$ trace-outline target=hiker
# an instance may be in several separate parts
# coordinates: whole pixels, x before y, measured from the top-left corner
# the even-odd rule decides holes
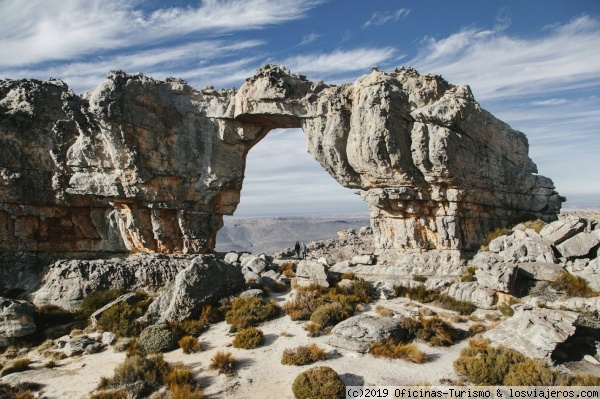
[[[300,246],[299,242],[296,242],[295,246],[296,258],[299,259],[300,255]]]
[[[305,243],[303,241],[300,248],[301,250],[303,260],[304,259],[306,259],[307,251],[307,247]]]

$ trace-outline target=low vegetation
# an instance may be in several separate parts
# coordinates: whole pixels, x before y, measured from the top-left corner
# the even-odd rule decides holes
[[[327,326],[332,326],[352,316],[354,310],[350,304],[343,305],[338,302],[323,304],[313,312],[310,318],[311,322],[319,325],[323,328]]]
[[[315,344],[311,344],[304,346],[300,346],[294,349],[285,349],[282,355],[281,363],[285,365],[298,365],[296,366],[304,365],[327,359],[328,357],[325,351],[319,347]]]
[[[330,399],[341,398],[345,398],[345,386],[337,373],[329,367],[325,366],[317,366],[300,373],[293,382],[292,388],[295,398],[299,399],[316,398],[325,398]]]
[[[29,369],[30,361],[28,358],[20,358],[11,361],[3,367],[1,373],[0,371],[0,376],[4,376],[10,374],[19,372],[24,371]]]
[[[474,266],[468,266],[464,271],[460,278],[461,283],[462,282],[472,282],[476,280],[475,277],[475,272],[477,268]]]
[[[523,223],[526,228],[534,230],[538,234],[547,223],[539,219],[535,219],[537,220],[533,220],[527,221]]]
[[[236,366],[236,361],[233,355],[229,352],[218,351],[211,359],[211,362],[208,369],[219,371],[219,374],[234,374]]]
[[[138,318],[142,317],[147,309],[141,306],[137,306],[131,305],[125,302],[122,302],[112,307],[101,315],[97,323],[98,328],[105,331],[110,331],[118,337],[138,337],[144,326],[136,321]]]
[[[569,297],[582,297],[586,298],[598,296],[598,293],[589,287],[587,281],[581,277],[573,275],[567,271],[563,271],[556,280],[550,283],[550,286],[556,290],[564,293]]]
[[[266,302],[260,298],[254,297],[245,298],[243,297],[237,297],[231,301],[230,305],[225,307],[225,320],[235,329],[240,330],[251,326],[255,326],[258,323],[275,317],[279,314],[280,308],[272,302]]]
[[[508,317],[512,317],[514,314],[514,310],[512,306],[520,302],[518,299],[514,298],[510,298],[509,300],[501,303],[497,306],[498,310],[505,316]]]
[[[29,390],[25,388],[18,385],[14,386],[6,383],[0,383],[0,399],[34,399],[35,395]]]
[[[97,392],[91,395],[89,399],[128,399],[129,396],[126,391],[122,390],[102,390],[104,391]]]
[[[202,345],[200,341],[196,338],[188,335],[181,338],[178,342],[179,347],[182,349],[183,353],[188,354],[199,352],[202,350]]]
[[[82,315],[87,318],[91,316],[95,312],[116,299],[125,293],[123,290],[117,289],[108,289],[110,290],[93,291],[88,294],[83,300],[81,304],[80,311]]]
[[[375,310],[376,313],[383,317],[392,317],[394,316],[394,312],[390,309],[381,305],[377,304],[379,305],[376,305]]]
[[[372,342],[370,349],[370,353],[375,357],[383,357],[391,359],[400,359],[419,364],[427,362],[427,355],[416,347],[416,345],[412,343],[396,343],[391,339],[383,340]]]
[[[297,265],[296,262],[286,261],[287,262],[282,262],[279,266],[280,272],[286,277],[290,278],[294,276],[295,276],[296,269]]]
[[[422,283],[426,282],[428,278],[426,276],[418,275],[413,275],[411,280]]]
[[[233,341],[232,346],[236,348],[249,349],[253,349],[261,345],[264,341],[264,335],[262,331],[254,327],[248,327],[236,333]]]
[[[394,295],[405,297],[423,303],[431,303],[442,308],[455,311],[462,315],[469,315],[477,309],[476,305],[470,302],[457,300],[445,294],[440,293],[438,290],[428,289],[423,285],[419,285],[415,287],[409,287],[401,285],[394,286]]]
[[[501,228],[496,228],[488,233],[485,238],[484,242],[482,246],[482,250],[487,251],[489,250],[489,245],[494,239],[502,236],[507,235],[511,232],[508,228],[500,227]]]
[[[414,339],[419,339],[427,343],[432,346],[449,346],[455,343],[459,338],[459,331],[454,328],[449,324],[437,316],[427,317],[429,318],[422,317],[418,319],[407,317],[402,320],[401,325],[402,328],[407,331],[406,341],[410,341]]]

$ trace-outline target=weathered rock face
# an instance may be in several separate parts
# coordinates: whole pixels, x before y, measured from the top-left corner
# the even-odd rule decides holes
[[[246,81],[239,91],[195,90],[179,79],[156,81],[144,76],[112,72],[105,83],[77,97],[60,81],[0,81],[0,250],[3,258],[42,254],[58,257],[127,252],[204,253],[211,250],[223,216],[235,212],[243,181],[246,153],[272,128],[303,127],[310,152],[341,185],[362,190],[362,198],[370,205],[375,244],[380,249],[474,249],[492,227],[510,224],[522,216],[533,216],[548,220],[555,218],[562,202],[550,179],[535,174],[536,167],[529,157],[526,137],[480,108],[467,86],[453,86],[438,76],[420,75],[412,69],[401,69],[389,74],[375,70],[354,83],[335,86],[312,82],[270,64]]]
[[[9,343],[11,338],[26,336],[35,332],[36,326],[33,318],[33,314],[35,309],[33,305],[29,302],[0,297],[0,347],[4,346]]]

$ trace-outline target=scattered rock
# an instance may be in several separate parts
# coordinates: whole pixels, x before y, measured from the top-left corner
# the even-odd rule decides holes
[[[541,229],[540,234],[543,237],[549,240],[552,244],[557,245],[583,231],[587,224],[584,220],[574,217],[568,217],[566,218],[562,218],[546,225]]]
[[[244,291],[238,296],[245,298],[255,297],[259,297],[259,298],[264,296],[264,291],[260,289],[251,289]]]
[[[582,257],[588,255],[592,249],[598,245],[600,241],[596,236],[585,232],[581,232],[574,236],[555,246],[562,256],[567,258]]]
[[[88,346],[93,345],[99,343],[95,340],[87,336],[79,336],[69,340],[64,344],[63,351],[67,357],[71,357],[79,355],[84,353]]]
[[[407,331],[400,329],[399,320],[390,318],[367,315],[358,315],[345,320],[339,323],[332,329],[328,344],[337,347],[354,351],[361,353],[365,353],[369,351],[371,343],[375,341],[391,338],[397,342],[405,336]]]
[[[224,260],[225,262],[233,264],[238,262],[239,258],[239,256],[238,254],[234,252],[230,252],[225,255]]]
[[[505,263],[485,264],[478,263],[475,271],[475,275],[477,282],[481,288],[487,288],[508,293],[513,292],[517,277],[517,265]]]
[[[30,335],[36,331],[36,326],[33,317],[33,315],[35,308],[32,304],[26,301],[0,297],[0,346],[4,340],[7,345],[9,343],[10,339]]]
[[[327,280],[327,273],[325,265],[321,263],[310,260],[301,260],[298,265],[296,272],[297,284],[301,286],[308,286],[312,284],[316,284],[325,287],[329,287],[329,284]]]
[[[102,336],[101,340],[102,344],[109,346],[114,344],[117,340],[116,336],[114,333],[107,331],[103,333]]]
[[[575,333],[576,325],[579,316],[576,312],[540,308],[521,304],[512,306],[515,311],[513,316],[505,320],[495,328],[484,333],[483,337],[489,339],[494,345],[502,345],[516,350],[530,357],[549,360],[557,346]]]
[[[177,339],[166,324],[157,324],[146,327],[141,333],[137,341],[138,344],[143,351],[147,353],[159,353],[169,351],[175,349],[177,345]]]
[[[215,302],[221,298],[240,292],[244,284],[244,278],[239,267],[223,262],[210,255],[204,255],[195,257],[190,266],[178,274],[172,287],[162,292],[156,300],[149,307],[147,317],[149,322],[154,323],[169,321],[180,321],[198,315],[203,305]]]
[[[257,274],[261,274],[266,269],[267,265],[266,260],[259,257],[254,257],[247,260],[245,260],[242,264],[242,268],[244,268],[253,272]]]

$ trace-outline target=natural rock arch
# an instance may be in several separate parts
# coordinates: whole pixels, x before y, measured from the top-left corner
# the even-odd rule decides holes
[[[182,80],[170,78],[160,82],[144,76],[112,72],[105,83],[77,97],[62,81],[0,81],[0,249],[3,266],[27,256],[69,257],[133,252],[196,253],[211,252],[224,215],[232,214],[237,206],[244,175],[245,158],[249,150],[273,128],[303,127],[310,152],[341,185],[359,190],[369,206],[376,244],[380,250],[400,251],[429,249],[460,250],[477,247],[490,228],[507,225],[523,217],[555,218],[562,202],[550,179],[537,175],[535,164],[529,159],[527,138],[479,107],[467,86],[452,86],[439,76],[421,75],[411,68],[388,73],[375,70],[354,82],[337,86],[312,81],[274,65],[265,66],[238,90],[193,89]]]

